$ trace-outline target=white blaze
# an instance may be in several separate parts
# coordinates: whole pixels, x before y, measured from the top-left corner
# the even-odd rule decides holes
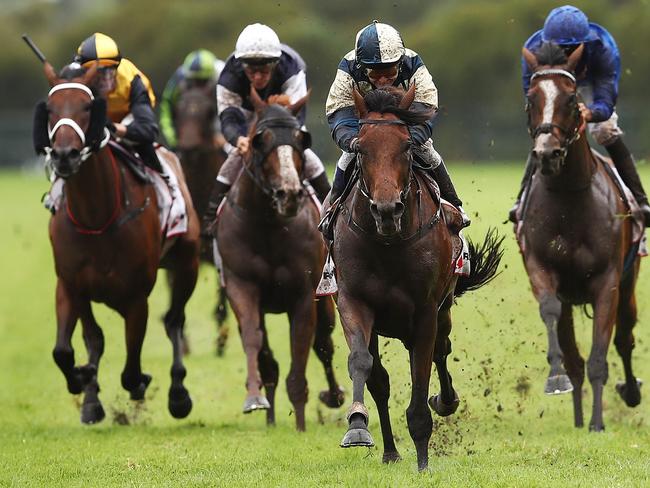
[[[555,83],[553,80],[543,80],[538,83],[545,96],[545,103],[543,113],[543,117],[542,124],[548,124],[552,123],[554,112],[555,100],[559,92]]]
[[[281,145],[277,147],[278,158],[280,166],[281,188],[285,189],[296,188],[300,188],[300,179],[295,167],[293,156],[293,147],[289,145]]]

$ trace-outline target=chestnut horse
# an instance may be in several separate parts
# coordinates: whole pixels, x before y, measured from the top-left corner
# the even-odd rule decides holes
[[[237,319],[247,361],[247,395],[243,410],[245,414],[258,409],[267,409],[267,423],[274,424],[274,397],[279,374],[278,367],[268,343],[264,313],[287,313],[290,322],[291,366],[286,381],[287,391],[294,408],[297,430],[305,430],[305,406],[308,394],[305,372],[311,346],[325,367],[329,388],[320,394],[321,401],[334,409],[343,403],[343,395],[334,376],[332,365],[333,347],[331,336],[334,325],[334,309],[331,299],[314,300],[314,294],[325,259],[325,245],[317,229],[319,213],[316,207],[307,201],[307,192],[302,184],[303,152],[310,144],[310,135],[302,130],[295,116],[306,102],[308,95],[286,108],[278,104],[266,104],[252,87],[250,96],[258,118],[250,130],[251,149],[244,158],[244,170],[229,193],[217,222],[216,232],[226,293]],[[260,392],[263,385],[266,397]]]
[[[220,168],[227,156],[223,148],[223,137],[216,129],[214,121],[217,114],[217,107],[214,82],[201,86],[196,86],[183,91],[174,107],[174,123],[177,134],[177,151],[196,212],[200,216],[204,215],[208,205],[211,189]],[[207,231],[202,231],[200,261],[214,265],[214,257],[212,239]],[[229,329],[224,325],[218,327],[217,354],[222,355]],[[223,324],[218,320],[216,324]]]
[[[603,431],[602,392],[608,378],[607,352],[615,321],[617,325],[614,342],[624,364],[626,382],[616,387],[628,407],[640,404],[640,390],[631,368],[631,352],[634,346],[632,330],[637,318],[635,287],[640,262],[632,242],[633,221],[616,185],[606,170],[608,163],[592,152],[584,132],[584,122],[580,114],[574,69],[582,54],[583,46],[579,46],[568,58],[558,46],[549,43],[542,46],[536,54],[524,49],[523,56],[533,72],[527,97],[528,125],[534,144],[531,155],[536,172],[522,205],[518,238],[524,262],[548,335],[548,359],[550,370],[545,389],[548,394],[572,392],[575,427],[583,426],[582,393],[585,365],[576,344],[572,314],[572,305],[591,304],[593,308],[593,341],[586,369],[594,394],[590,431]],[[626,257],[630,260],[629,270],[625,265]]]
[[[50,221],[49,228],[57,277],[56,296],[57,336],[52,356],[66,378],[69,393],[85,393],[80,417],[83,423],[94,423],[103,420],[105,413],[98,397],[99,387],[97,380],[99,362],[104,349],[104,335],[93,315],[91,301],[104,303],[124,317],[127,357],[120,381],[133,400],[142,400],[152,378],[141,370],[141,351],[148,318],[148,297],[153,287],[165,248],[165,264],[172,275],[173,289],[171,306],[164,319],[167,334],[172,343],[173,359],[168,407],[175,418],[186,417],[193,406],[183,382],[186,372],[182,359],[180,334],[185,319],[184,308],[195,287],[198,264],[199,223],[183,180],[179,165],[174,155],[166,151],[161,152],[176,173],[186,200],[189,224],[187,233],[165,242],[162,237],[154,186],[143,183],[115,157],[106,144],[108,137],[105,128],[106,107],[104,99],[95,99],[88,86],[97,72],[95,65],[81,77],[68,80],[58,78],[50,64],[46,62],[45,71],[50,87],[43,126],[49,134],[48,160],[56,175],[65,180],[63,203]],[[81,319],[84,340],[88,353],[88,365],[76,366],[71,340],[78,319]]]
[[[401,459],[393,438],[388,406],[390,390],[388,373],[382,365],[377,336],[398,338],[409,352],[412,385],[411,400],[406,413],[409,430],[417,451],[418,468],[422,470],[428,467],[428,445],[433,426],[428,404],[441,416],[453,414],[460,403],[445,361],[452,347],[449,338],[452,324],[450,310],[455,298],[467,290],[482,286],[494,277],[501,257],[500,240],[490,232],[481,249],[476,251],[471,243],[472,269],[468,277],[456,275],[453,241],[459,242],[460,214],[451,208],[442,210],[438,192],[429,186],[428,178],[413,170],[408,124],[422,123],[431,117],[431,112],[410,110],[415,94],[415,84],[405,93],[397,89],[375,89],[362,98],[355,89],[354,101],[361,120],[357,161],[358,180],[345,202],[334,228],[333,258],[335,262],[339,289],[337,303],[350,353],[348,361],[349,373],[353,383],[353,402],[348,413],[348,429],[341,443],[342,447],[373,446],[374,442],[368,430],[369,413],[364,403],[364,389],[366,385],[376,404],[380,420],[384,446],[383,461],[387,463]],[[428,398],[432,361],[437,365],[441,394]]]

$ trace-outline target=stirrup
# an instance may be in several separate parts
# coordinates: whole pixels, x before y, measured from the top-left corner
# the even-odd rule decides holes
[[[463,228],[467,227],[471,224],[471,220],[462,207],[463,206],[459,206],[456,208],[460,211],[462,218],[462,226]]]

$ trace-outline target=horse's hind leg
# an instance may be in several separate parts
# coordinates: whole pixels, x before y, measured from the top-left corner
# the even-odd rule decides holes
[[[324,390],[320,392],[319,397],[320,401],[330,408],[337,408],[343,405],[345,398],[344,391],[339,385],[335,377],[332,362],[334,351],[333,341],[331,335],[333,331],[335,322],[333,301],[328,297],[324,297],[319,300],[316,305],[317,309],[317,322],[313,349],[319,359],[323,365],[328,383],[328,390]]]
[[[147,295],[135,299],[126,307],[119,310],[125,319],[126,327],[126,346],[127,352],[126,363],[121,375],[121,383],[124,389],[129,391],[131,400],[143,400],[145,392],[151,380],[151,376],[147,374],[143,374],[141,368],[141,351],[147,324],[148,314],[148,310]]]
[[[614,339],[614,343],[623,363],[625,375],[625,382],[616,384],[616,389],[621,397],[629,407],[635,407],[641,403],[640,381],[634,375],[632,371],[631,360],[632,351],[635,346],[635,339],[632,331],[637,321],[637,308],[634,290],[639,263],[637,258],[634,270],[621,285],[621,292],[617,316],[616,331]]]
[[[572,305],[563,302],[560,319],[558,325],[558,340],[564,356],[563,362],[573,387],[572,396],[573,396],[574,422],[575,427],[582,427],[584,424],[583,418],[582,397],[582,389],[585,373],[585,363],[579,352],[575,337],[575,333],[572,312]]]
[[[81,313],[80,313],[83,329],[83,337],[88,353],[88,364],[79,368],[83,378],[84,392],[84,397],[81,415],[81,421],[87,424],[91,424],[99,422],[105,417],[105,413],[98,396],[100,390],[97,379],[99,362],[104,350],[104,337],[101,329],[95,319],[89,302],[85,302],[81,307]]]
[[[79,305],[78,300],[75,300],[65,286],[61,279],[58,279],[56,289],[56,301],[57,333],[55,346],[52,353],[55,362],[66,378],[68,391],[73,394],[77,394],[81,393],[83,386],[82,379],[78,368],[75,368],[74,352],[71,340],[79,315]]]
[[[452,414],[457,410],[459,403],[459,399],[456,392],[453,387],[452,378],[448,371],[447,364],[447,358],[451,351],[451,344],[449,337],[452,325],[451,318],[451,306],[453,302],[453,297],[451,294],[445,301],[441,309],[438,313],[438,326],[434,351],[433,361],[436,365],[441,390],[439,395],[435,395],[430,397],[428,402],[432,409],[440,416],[447,416]]]
[[[275,425],[275,394],[279,377],[279,367],[277,362],[274,357],[268,341],[268,336],[265,325],[264,315],[260,313],[260,328],[263,334],[262,347],[258,356],[258,361],[261,378],[270,407],[266,411],[267,419],[267,425]]]
[[[372,369],[367,381],[367,387],[376,404],[380,420],[384,447],[383,462],[388,463],[399,461],[401,457],[398,452],[395,445],[390,418],[388,403],[390,395],[390,385],[388,373],[382,364],[378,349],[378,337],[376,333],[373,333],[369,345],[369,350],[373,358],[373,362]]]

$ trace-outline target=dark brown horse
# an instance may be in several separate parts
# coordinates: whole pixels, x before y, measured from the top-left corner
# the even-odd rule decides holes
[[[548,359],[551,369],[544,389],[547,394],[573,392],[574,419],[576,428],[583,426],[582,393],[585,364],[576,345],[572,313],[572,305],[591,304],[593,308],[593,343],[586,367],[594,397],[590,431],[604,430],[602,410],[602,392],[608,378],[607,352],[615,322],[617,326],[614,342],[623,361],[626,379],[617,389],[628,406],[637,406],[640,401],[640,391],[631,368],[631,352],[634,346],[633,328],[637,315],[634,290],[639,268],[639,260],[632,245],[633,223],[628,209],[606,167],[610,164],[592,152],[584,132],[584,123],[579,111],[575,77],[573,71],[583,51],[582,45],[567,58],[558,46],[546,43],[536,55],[524,49],[524,58],[534,72],[528,94],[529,129],[534,141],[531,157],[537,169],[524,204],[518,238],[525,266],[548,333]],[[631,259],[629,269],[625,270],[626,255]]]
[[[171,307],[163,320],[173,348],[172,382],[169,392],[169,411],[176,418],[186,417],[193,406],[183,383],[186,371],[182,361],[180,334],[185,318],[184,308],[195,286],[198,264],[199,222],[182,179],[182,173],[175,157],[165,150],[161,153],[177,174],[186,200],[189,219],[188,231],[171,241],[163,242],[155,192],[151,185],[143,183],[115,157],[103,140],[106,105],[103,100],[94,98],[88,86],[97,72],[94,66],[82,77],[68,80],[59,79],[50,64],[46,62],[45,71],[51,88],[46,105],[49,130],[49,158],[52,169],[65,183],[62,205],[50,221],[49,229],[57,277],[56,296],[57,336],[53,356],[66,379],[69,392],[75,394],[85,392],[80,419],[85,423],[100,422],[105,414],[98,396],[98,365],[104,349],[103,334],[92,313],[91,302],[105,303],[124,317],[127,357],[120,381],[133,400],[142,400],[152,377],[142,372],[140,356],[148,318],[148,297],[154,285],[165,247],[165,262],[172,276],[173,290]],[[84,340],[88,353],[88,365],[76,366],[71,340],[78,319],[81,319]]]
[[[414,84],[405,95],[401,90],[380,89],[369,92],[364,99],[354,90],[355,104],[360,117],[359,150],[357,159],[358,181],[345,202],[335,226],[333,252],[339,288],[337,303],[350,353],[348,361],[349,373],[353,383],[353,402],[348,413],[349,428],[341,443],[341,447],[372,446],[374,442],[368,430],[368,411],[364,404],[364,389],[366,384],[377,406],[384,443],[383,462],[400,460],[392,433],[388,407],[390,389],[388,373],[382,365],[378,344],[379,335],[400,339],[409,352],[412,386],[411,400],[406,413],[410,433],[416,447],[419,470],[428,467],[428,446],[433,424],[427,401],[439,415],[446,416],[454,413],[460,403],[445,361],[450,352],[451,308],[455,297],[467,290],[480,287],[494,276],[501,256],[500,241],[489,235],[480,251],[473,250],[471,275],[459,278],[454,272],[454,245],[461,222],[460,214],[454,210],[441,208],[439,197],[422,174],[414,172],[409,140],[408,124],[424,122],[432,113],[408,110],[415,96]],[[441,389],[440,394],[428,398],[432,362],[436,363]]]
[[[223,148],[224,138],[216,129],[214,121],[217,114],[215,83],[209,83],[203,86],[196,86],[183,91],[174,107],[174,123],[177,135],[177,151],[196,212],[199,216],[204,215],[208,205],[211,189],[220,168],[227,156]],[[214,258],[212,238],[208,237],[209,233],[204,230],[202,234],[200,256],[202,261],[214,265]],[[224,324],[219,330],[217,342],[217,354],[221,355],[225,346],[229,328]]]
[[[330,407],[339,407],[343,401],[343,396],[334,376],[332,366],[333,347],[331,336],[334,324],[333,302],[329,299],[313,300],[325,257],[325,245],[317,229],[318,210],[307,201],[307,193],[302,184],[303,152],[310,144],[309,134],[300,130],[300,124],[294,116],[307,101],[307,96],[287,108],[277,104],[266,104],[252,88],[251,98],[258,118],[250,131],[251,150],[244,158],[244,170],[230,192],[217,224],[217,242],[222,259],[226,293],[237,319],[247,360],[247,396],[243,407],[244,414],[257,409],[267,409],[267,423],[274,424],[274,397],[279,374],[278,367],[268,343],[264,319],[265,313],[287,313],[290,321],[291,367],[285,383],[293,406],[298,430],[305,430],[305,406],[308,395],[305,371],[311,345],[325,368],[329,389],[320,393],[320,400]],[[260,392],[263,385],[266,397]]]

